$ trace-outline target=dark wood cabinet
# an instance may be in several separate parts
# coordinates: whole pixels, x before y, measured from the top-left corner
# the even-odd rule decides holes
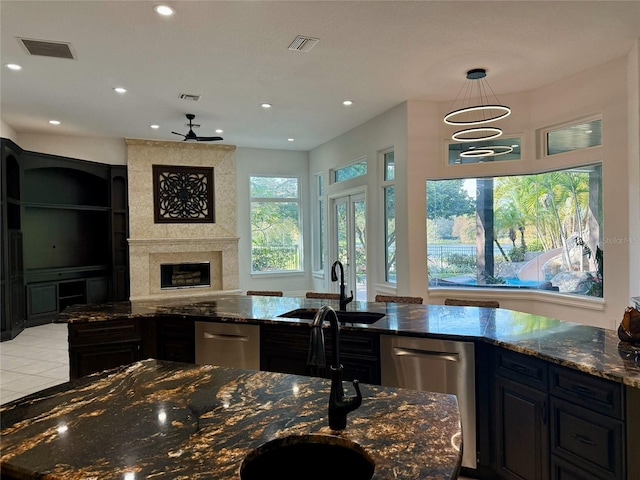
[[[494,361],[495,375],[494,402],[495,408],[494,469],[498,477],[513,480],[545,480],[549,478],[549,441],[548,364],[540,360],[501,349],[495,349]]]
[[[68,324],[69,342],[70,378],[75,379],[107,369],[121,366],[142,359],[142,346],[143,340],[141,320],[137,319],[125,319],[123,320],[116,320]]]
[[[495,348],[492,358],[492,368],[495,372],[489,424],[493,433],[487,436],[491,441],[492,470],[498,478],[515,479],[590,480],[595,479],[608,480],[628,478],[625,415],[625,390],[621,384],[500,348]]]
[[[33,320],[42,317],[47,319],[58,312],[58,284],[53,282],[48,283],[44,282],[30,285],[27,288],[27,313],[29,318]]]
[[[0,292],[0,312],[2,316],[2,340],[12,338],[26,326],[33,326],[51,322],[59,312],[73,304],[98,303],[114,300],[125,300],[129,298],[127,166],[116,166],[23,150],[8,139],[2,139],[1,212],[0,230],[2,234],[0,270],[2,277]]]
[[[309,346],[309,327],[280,325],[260,325],[260,369],[264,371],[326,377],[327,375],[324,369],[320,371],[312,369],[306,365]]]
[[[154,320],[156,332],[155,334],[157,351],[154,357],[161,360],[166,360],[190,363],[195,363],[195,322],[191,319],[186,319],[178,317],[163,317]]]
[[[329,368],[319,369],[307,366],[307,359],[309,346],[310,330],[309,326],[269,325],[261,325],[261,346],[260,350],[261,362],[261,370],[273,371],[283,373],[318,376],[329,378]],[[340,335],[340,354],[341,362],[344,367],[343,380],[350,381],[357,379],[363,383],[380,385],[379,335],[375,334],[369,334],[365,332],[353,332],[341,330]],[[330,329],[324,329],[326,353],[326,366],[330,365],[333,357],[332,336]]]
[[[564,478],[568,472],[588,478],[591,474],[601,479],[623,479],[627,477],[625,457],[624,392],[622,385],[586,374],[554,365],[551,369],[550,399],[551,417],[550,445],[552,458],[552,479]]]
[[[21,229],[22,222],[21,207],[21,175],[22,153],[21,149],[8,140],[2,139],[0,146],[0,229],[2,233],[0,241],[0,317],[1,339],[5,340],[13,338],[23,330],[26,322],[23,257],[23,239]]]
[[[496,420],[496,471],[502,478],[519,479],[543,480],[548,478],[548,419],[547,393],[515,381],[499,377],[496,381],[496,405],[497,411]]]
[[[129,231],[128,214],[128,198],[127,171],[125,166],[112,166],[110,173],[111,216],[110,220],[111,236],[112,273],[113,297],[113,301],[123,301],[129,299],[129,266],[128,243],[127,239]]]

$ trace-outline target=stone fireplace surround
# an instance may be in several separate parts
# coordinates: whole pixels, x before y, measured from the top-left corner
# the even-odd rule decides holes
[[[238,240],[236,233],[236,193],[235,146],[133,139],[126,139],[127,153],[130,236],[129,240],[131,300],[149,300],[185,296],[208,295],[215,293],[239,293]],[[215,223],[154,223],[153,180],[152,165],[170,165],[214,168],[214,197]],[[168,263],[191,263],[210,262],[211,286],[207,287],[172,289],[161,289],[160,265]]]

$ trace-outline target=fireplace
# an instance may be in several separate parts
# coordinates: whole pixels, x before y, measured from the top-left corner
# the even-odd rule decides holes
[[[196,263],[175,263],[161,264],[160,269],[161,289],[195,288],[196,287],[210,287],[210,262],[198,262]]]
[[[138,139],[126,139],[127,156],[129,213],[129,238],[130,300],[137,301],[240,293],[239,286],[238,238],[236,234],[236,196],[235,145],[211,145],[199,142],[166,142]],[[209,185],[215,207],[215,215],[206,222],[175,223],[171,222],[155,223],[153,165],[168,167],[182,165],[192,168],[215,169]]]

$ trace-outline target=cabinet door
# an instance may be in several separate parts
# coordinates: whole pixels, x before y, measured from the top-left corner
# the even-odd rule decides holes
[[[38,283],[36,284],[31,284],[27,286],[27,312],[29,320],[40,317],[52,317],[56,315],[58,311],[58,287],[57,283]]]
[[[496,473],[502,478],[510,479],[543,480],[548,479],[548,416],[547,393],[517,382],[499,377],[496,381],[496,410],[495,414],[496,424]]]
[[[195,363],[195,328],[193,319],[175,318],[159,318],[155,320],[155,326],[157,342],[157,352],[155,358],[163,360],[175,361],[189,363]]]
[[[260,370],[283,373],[303,375],[326,376],[324,369],[320,372],[312,372],[310,368],[306,366],[309,343],[309,329],[301,327],[286,327],[270,325],[261,325],[260,330],[261,339],[260,346]]]
[[[141,359],[142,334],[140,320],[111,320],[82,323],[72,323],[68,325],[69,337],[70,379],[74,379],[106,369],[128,364]]]
[[[109,279],[105,277],[98,277],[96,278],[88,278],[86,281],[86,301],[88,304],[92,304],[108,302],[110,297],[109,292]]]
[[[140,359],[140,346],[139,342],[123,342],[118,344],[80,347],[76,349],[70,350],[70,379],[76,379],[94,373],[132,363]]]
[[[8,312],[10,316],[10,326],[13,337],[22,331],[25,327],[26,316],[25,311],[25,292],[23,272],[23,251],[22,234],[18,231],[9,231],[9,264],[8,287],[8,301],[9,307]]]

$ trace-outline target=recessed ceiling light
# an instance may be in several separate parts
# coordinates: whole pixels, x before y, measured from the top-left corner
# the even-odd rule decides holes
[[[123,94],[127,92],[127,90],[125,88],[121,87],[116,87],[115,86],[114,91],[120,94]]]
[[[51,120],[50,119],[49,124],[54,125],[60,125],[61,122],[57,120]]]
[[[264,109],[267,109],[272,108],[272,104],[268,103],[261,103],[261,107]]]
[[[344,106],[351,106],[353,103],[354,102],[350,100],[346,100],[342,102]]]
[[[6,67],[11,70],[18,71],[22,69],[22,68],[20,65],[16,64],[8,63],[10,64],[5,64]]]
[[[294,142],[294,138],[288,138],[289,143],[290,142]]]
[[[154,6],[154,11],[160,15],[165,16],[170,16],[174,14],[174,9],[167,5],[160,4]]]
[[[220,134],[225,132],[221,129],[216,129],[215,132],[216,133]]]
[[[159,125],[155,124],[151,125],[150,124],[150,128],[154,129],[158,129],[160,128]]]

